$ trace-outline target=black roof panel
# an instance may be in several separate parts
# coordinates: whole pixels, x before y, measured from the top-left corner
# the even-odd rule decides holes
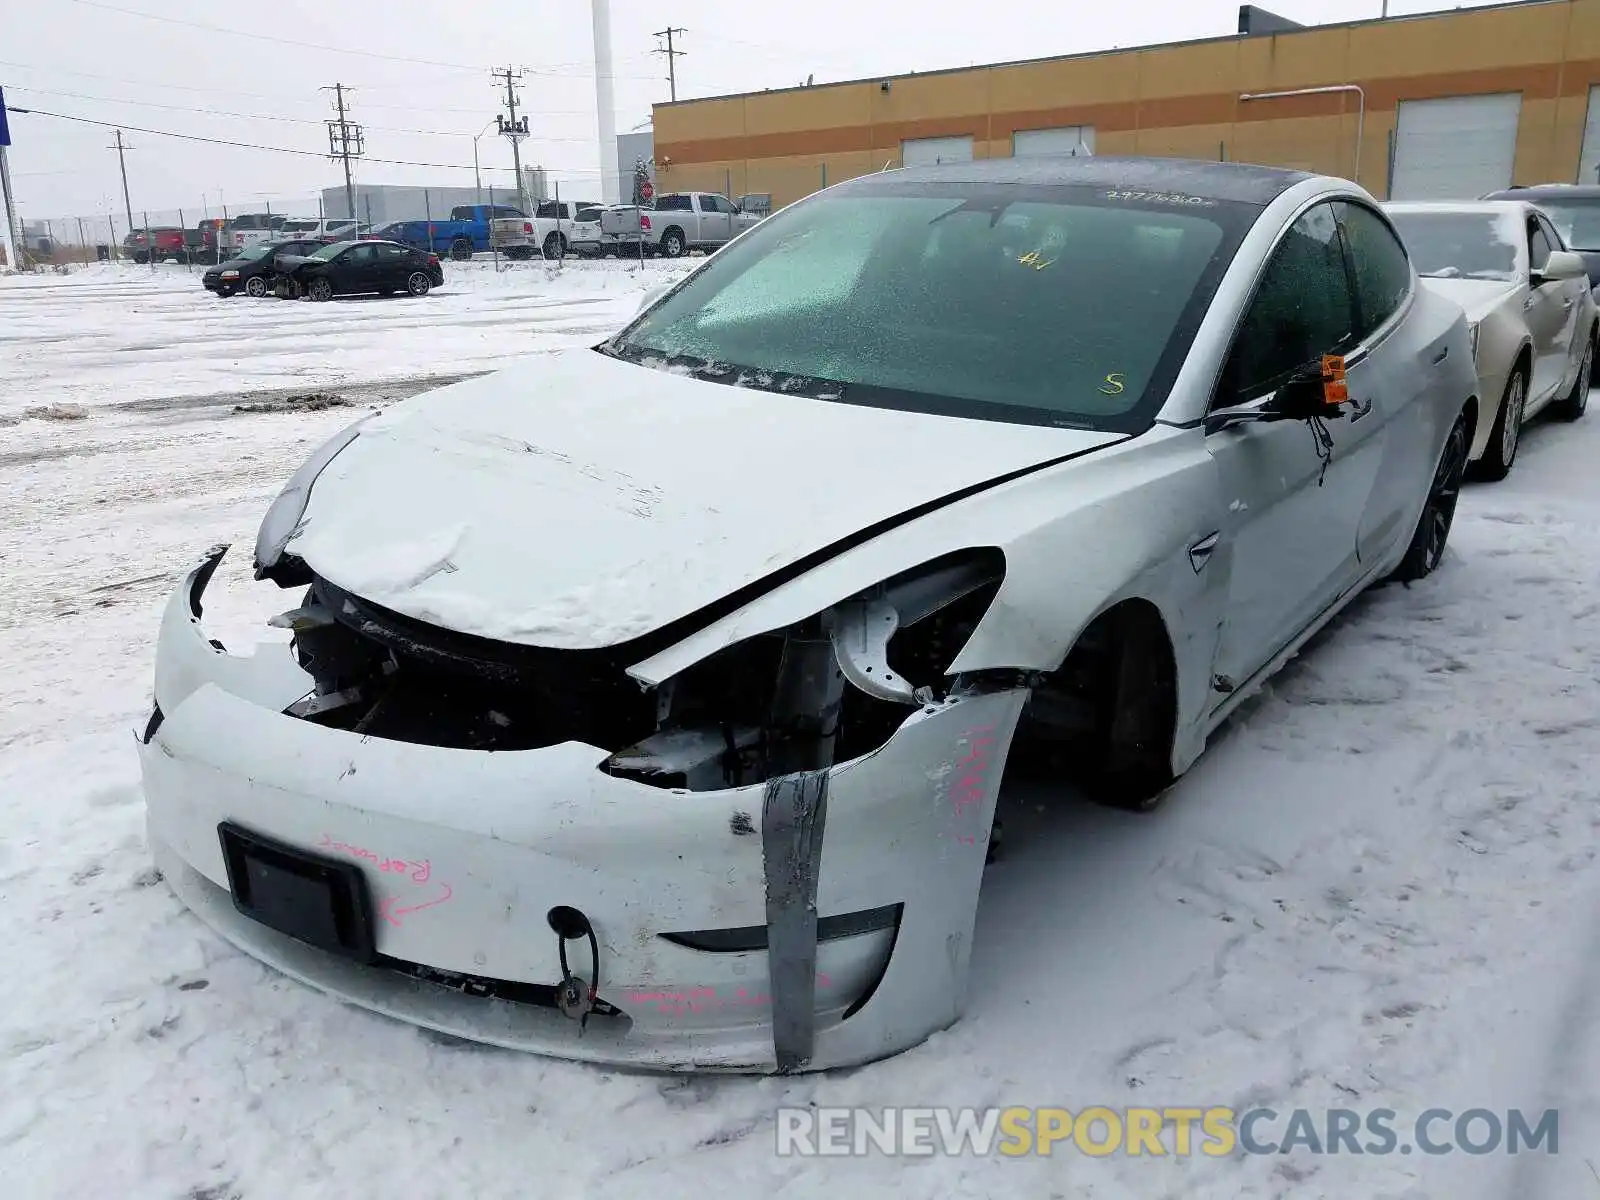
[[[1087,186],[1199,196],[1209,199],[1264,206],[1293,186],[1314,176],[1305,172],[1250,164],[1157,157],[1084,156],[1026,158],[1000,157],[953,164],[909,168],[856,178],[851,184],[882,178],[902,182],[928,181],[952,183]]]

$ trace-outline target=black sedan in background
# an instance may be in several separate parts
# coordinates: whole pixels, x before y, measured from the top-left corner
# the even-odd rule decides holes
[[[342,241],[328,245],[303,258],[280,260],[283,286],[290,296],[325,302],[337,295],[372,293],[387,295],[399,292],[421,297],[444,282],[440,256],[392,241],[380,240]]]
[[[298,256],[309,255],[320,249],[323,243],[312,240],[291,240],[252,247],[206,271],[202,278],[203,286],[224,299],[241,291],[254,298],[264,297],[272,290],[279,270],[277,259],[279,255]]]

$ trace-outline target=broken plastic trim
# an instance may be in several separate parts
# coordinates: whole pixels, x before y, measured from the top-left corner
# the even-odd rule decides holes
[[[662,939],[685,948],[713,953],[732,953],[768,950],[768,925],[715,929],[658,934]],[[903,903],[816,919],[816,941],[821,943],[897,928],[903,911]]]
[[[313,485],[320,474],[339,454],[359,436],[360,427],[375,414],[368,414],[336,434],[316,450],[294,473],[270,506],[259,528],[255,546],[255,579],[269,579],[285,587],[304,585],[310,580],[304,563],[296,557],[284,555],[286,546],[300,530]]]

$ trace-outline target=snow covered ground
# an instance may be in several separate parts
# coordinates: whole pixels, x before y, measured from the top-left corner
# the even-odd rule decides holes
[[[240,956],[180,909],[148,865],[131,729],[147,715],[156,613],[178,574],[214,541],[239,543],[208,596],[208,617],[230,644],[260,637],[282,595],[247,582],[247,549],[266,502],[299,460],[357,409],[303,410],[280,390],[313,387],[362,405],[415,391],[419,376],[455,374],[595,335],[666,268],[602,263],[511,272],[449,267],[449,292],[424,300],[320,305],[211,300],[184,271],[97,269],[62,278],[0,280],[0,902],[0,1176],[6,1196],[213,1200],[353,1195],[668,1198],[702,1195],[984,1197],[1600,1200],[1600,682],[1600,419],[1531,428],[1511,479],[1467,492],[1443,569],[1425,584],[1367,595],[1246,710],[1154,817],[1121,816],[1017,786],[1005,798],[1006,856],[990,870],[980,911],[969,1016],[953,1030],[894,1060],[822,1078],[689,1080],[622,1074],[452,1043],[326,1000]],[[773,1107],[809,1104],[1393,1108],[1404,1122],[1429,1108],[1562,1108],[1560,1156],[1088,1157],[1066,1147],[1047,1158],[781,1159],[774,1156]],[[279,388],[263,411],[235,412],[240,391]]]

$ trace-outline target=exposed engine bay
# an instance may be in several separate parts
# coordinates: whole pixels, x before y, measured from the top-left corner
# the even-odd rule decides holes
[[[273,620],[293,631],[297,661],[316,681],[316,690],[287,710],[292,716],[374,737],[459,749],[526,750],[574,740],[612,751],[608,772],[664,787],[709,790],[746,784],[859,756],[881,745],[914,707],[936,700],[953,685],[945,671],[983,616],[1003,579],[1004,560],[997,550],[959,554],[901,576],[795,626],[750,638],[726,648],[651,690],[629,676],[625,668],[643,656],[632,646],[593,650],[554,650],[495,642],[441,630],[371,604],[315,578],[300,607]]]
[[[994,678],[949,677],[947,668],[983,617],[1003,580],[1004,559],[997,550],[966,551],[908,572],[795,626],[752,637],[720,651],[652,690],[628,675],[627,666],[644,656],[637,645],[594,650],[555,650],[492,641],[439,629],[371,604],[316,577],[299,607],[272,622],[292,630],[298,663],[316,680],[316,690],[287,709],[291,716],[371,737],[458,749],[516,751],[575,741],[606,749],[608,773],[667,788],[707,791],[756,783],[790,772],[819,769],[866,754],[884,743],[912,709],[964,688],[1031,686],[1027,723],[1034,749],[1092,755],[1104,744],[1115,715],[1103,669],[1115,660],[1114,629],[1090,629],[1062,669],[1050,675],[1001,672]]]

